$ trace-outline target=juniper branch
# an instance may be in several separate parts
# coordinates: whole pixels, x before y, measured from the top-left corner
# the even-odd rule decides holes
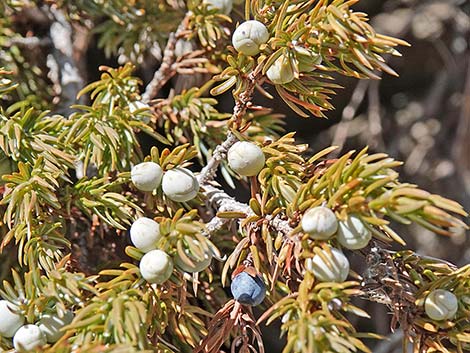
[[[15,45],[20,46],[27,47],[25,48],[31,49],[40,46],[49,46],[53,43],[52,42],[50,38],[41,38],[35,36],[31,37],[21,37],[9,39],[7,43],[6,42],[6,46],[10,47]]]
[[[211,158],[198,176],[198,181],[205,189],[204,194],[209,204],[219,212],[238,212],[245,213],[247,217],[254,214],[249,205],[237,201],[232,197],[221,190],[209,184],[214,179],[219,165],[226,157],[229,148],[237,142],[238,138],[231,132],[229,132],[225,141],[216,147]],[[248,82],[246,90],[237,98],[233,111],[231,119],[236,126],[240,126],[241,120],[251,103],[255,87],[258,81],[262,66],[260,65],[248,75]],[[286,235],[290,233],[292,230],[287,221],[283,220],[278,215],[272,218],[267,217],[272,227]],[[206,230],[210,235],[223,228],[229,219],[222,218],[215,216],[210,222],[206,224]]]
[[[216,147],[211,158],[208,161],[205,167],[201,171],[198,177],[198,180],[201,185],[205,185],[214,179],[219,165],[226,157],[228,150],[239,140],[233,133],[229,132],[225,141]],[[230,120],[234,122],[239,127],[242,118],[251,104],[252,99],[256,85],[259,79],[259,74],[262,67],[260,64],[255,70],[248,75],[248,82],[246,90],[239,96],[233,109],[233,112]]]
[[[240,202],[220,189],[217,188],[211,185],[204,185],[204,195],[207,199],[208,204],[212,206],[217,212],[237,212],[244,213],[248,217],[253,216],[254,214],[249,205]],[[272,216],[268,215],[266,219],[269,223],[271,227],[280,232],[286,236],[292,232],[292,228],[287,221],[283,219],[281,215]],[[214,216],[206,225],[206,235],[211,235],[222,229],[231,219]]]
[[[163,57],[161,65],[155,73],[151,81],[148,83],[142,96],[142,101],[147,103],[157,96],[161,88],[176,74],[175,61],[175,53],[174,51],[176,42],[184,30],[186,30],[188,21],[191,13],[187,13],[174,33],[170,33],[168,40],[163,53]]]
[[[207,203],[213,207],[217,212],[239,212],[244,213],[248,216],[253,214],[252,210],[250,209],[249,205],[236,201],[233,197],[229,195],[222,190],[215,187],[211,185],[205,185],[203,193],[207,200]],[[215,215],[206,225],[206,235],[210,236],[223,228],[231,219],[227,218],[221,218]]]
[[[233,133],[229,132],[225,141],[221,144],[216,147],[211,157],[207,163],[202,169],[198,177],[198,180],[201,185],[206,185],[209,181],[213,180],[216,174],[218,167],[222,161],[226,158],[226,155],[231,146],[233,146],[238,140],[236,136]]]

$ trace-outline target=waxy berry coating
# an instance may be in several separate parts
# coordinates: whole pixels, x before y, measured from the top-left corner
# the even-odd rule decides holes
[[[371,231],[367,228],[363,222],[358,216],[354,215],[349,215],[345,221],[340,221],[338,227],[337,238],[340,244],[344,247],[351,250],[356,250],[364,248],[368,244],[372,237]]]
[[[255,176],[261,171],[265,164],[265,157],[262,149],[255,144],[247,141],[239,141],[234,144],[229,150],[227,154],[227,158],[230,168],[242,176]]]
[[[321,282],[344,282],[348,276],[350,267],[348,259],[345,256],[341,251],[335,248],[331,248],[330,253],[324,249],[321,250],[323,256],[316,255],[312,258],[306,259],[305,265],[307,270],[313,273],[316,279]]]
[[[212,254],[210,251],[206,252],[201,243],[197,239],[192,239],[192,246],[195,250],[195,254],[191,253],[189,246],[184,245],[184,252],[186,259],[180,257],[178,253],[175,254],[174,259],[174,263],[176,267],[185,272],[191,273],[195,273],[200,272],[207,268],[210,264],[212,259]]]
[[[436,289],[429,293],[425,300],[425,311],[428,317],[432,319],[437,321],[446,320],[452,319],[455,315],[458,309],[458,302],[457,298],[454,294],[449,291],[441,289]]]
[[[266,43],[269,39],[269,33],[265,25],[258,21],[254,20],[250,20],[242,23],[237,27],[233,34],[232,39],[232,43],[236,50],[246,55],[251,56],[257,55],[260,51],[260,45]]]
[[[177,167],[166,172],[163,177],[162,186],[163,193],[170,199],[177,202],[186,202],[196,197],[199,190],[199,184],[196,177],[194,175],[190,170],[183,168]]]
[[[42,315],[42,316],[38,323],[38,326],[44,334],[48,343],[54,343],[62,337],[65,332],[60,330],[64,327],[72,322],[74,316],[71,311],[66,311],[63,316],[64,317],[59,317],[57,313],[46,314]]]
[[[157,163],[151,162],[144,162],[134,166],[131,171],[131,179],[136,188],[140,190],[149,192],[154,190],[159,187],[163,176],[163,172],[161,168]]]
[[[195,47],[195,45],[192,41],[184,39],[180,39],[175,43],[175,47],[174,52],[176,57],[181,57],[194,51]]]
[[[135,247],[144,252],[148,252],[157,248],[157,243],[161,236],[160,233],[160,226],[157,222],[152,219],[145,217],[141,217],[135,221],[132,225],[130,229],[130,234],[131,240]]]
[[[139,266],[141,275],[147,282],[151,283],[160,284],[164,282],[169,279],[172,273],[173,269],[173,262],[170,256],[161,250],[157,249],[158,250],[152,250],[144,255],[141,260]]]
[[[23,315],[13,312],[18,310],[17,306],[5,300],[0,300],[0,336],[7,337],[13,337],[15,333],[24,323],[25,319]]]
[[[326,207],[319,206],[308,210],[303,216],[301,221],[301,225],[304,232],[309,234],[310,238],[315,239],[325,240],[330,238],[334,234],[335,234],[338,228],[338,222],[336,216],[332,210]]]
[[[295,79],[295,74],[292,66],[289,60],[285,57],[281,56],[272,64],[266,72],[266,75],[271,82],[275,84],[285,84],[290,82]]]
[[[46,344],[46,336],[37,325],[28,324],[19,328],[15,334],[13,339],[13,343],[14,347],[17,352],[30,352]]]
[[[263,281],[259,275],[254,277],[249,274],[245,272],[241,272],[234,277],[231,284],[231,291],[234,299],[243,304],[254,306],[258,305],[264,300],[266,293],[266,287]]]
[[[300,46],[294,46],[294,50],[296,54],[296,58],[298,63],[297,67],[299,72],[310,72],[316,70],[316,65],[320,65],[322,61],[322,58],[320,54],[312,52],[312,51],[304,47]]]

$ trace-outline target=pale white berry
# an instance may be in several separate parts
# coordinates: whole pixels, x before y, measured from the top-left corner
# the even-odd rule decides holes
[[[147,282],[151,283],[160,284],[164,282],[169,279],[172,273],[173,269],[173,262],[171,258],[168,254],[161,250],[157,249],[158,250],[152,250],[145,254],[142,258],[139,266],[141,275]]]
[[[295,75],[294,70],[288,58],[281,56],[270,66],[266,73],[266,75],[272,83],[277,84],[285,84],[290,82],[295,79]]]
[[[348,259],[345,256],[341,251],[335,248],[330,249],[331,254],[323,248],[321,251],[323,256],[316,255],[312,258],[306,259],[305,265],[307,270],[313,273],[316,279],[321,282],[344,282],[348,276],[350,267]]]
[[[13,339],[13,343],[14,347],[17,352],[30,352],[46,344],[46,337],[45,335],[38,326],[32,324],[28,324],[19,328],[15,334]]]
[[[203,3],[211,6],[208,7],[212,7],[220,10],[220,12],[226,15],[230,14],[232,10],[233,5],[233,1],[231,0],[204,0]]]
[[[426,315],[433,320],[439,321],[452,319],[455,315],[458,309],[458,301],[456,296],[452,293],[446,290],[441,289],[437,289],[430,292],[426,298],[424,303]]]
[[[44,334],[48,343],[54,343],[62,337],[65,332],[60,329],[68,325],[72,322],[74,316],[72,311],[66,311],[63,316],[64,317],[59,317],[57,313],[45,314],[43,315],[37,324],[40,329]]]
[[[129,104],[129,110],[132,114],[138,110],[145,109],[148,111],[150,110],[150,106],[147,104],[143,102],[139,101],[135,101]],[[150,117],[144,114],[137,114],[136,117],[140,120],[147,124],[150,122]]]
[[[236,50],[246,55],[252,56],[257,55],[260,51],[260,45],[265,44],[269,39],[269,33],[265,25],[258,21],[254,20],[250,20],[240,24],[234,32],[232,38],[232,43]]]
[[[258,174],[265,165],[265,157],[262,149],[255,144],[250,142],[244,141],[239,141],[234,144],[229,150],[227,155],[228,163],[232,170],[243,176],[253,176]]]
[[[301,225],[304,232],[309,234],[310,238],[315,239],[325,240],[330,238],[337,231],[338,227],[338,222],[335,213],[331,209],[322,206],[318,206],[308,210],[303,216],[301,221]]]
[[[181,257],[177,252],[174,258],[176,267],[180,269],[185,272],[193,273],[200,272],[207,268],[210,264],[212,259],[212,254],[209,249],[205,249],[200,242],[196,239],[192,239],[192,244],[191,248],[195,249],[192,253],[189,246],[185,246],[184,249],[185,258]]]
[[[162,168],[156,163],[152,162],[144,162],[134,166],[131,171],[131,179],[136,188],[142,191],[152,191],[156,189],[160,184],[162,180],[163,174]]]
[[[351,250],[355,250],[364,248],[368,244],[372,237],[371,231],[367,228],[363,222],[358,216],[354,215],[349,215],[345,221],[340,221],[338,227],[337,238],[340,244],[344,247]]]
[[[199,190],[199,184],[197,179],[191,171],[185,168],[177,167],[166,172],[163,177],[162,185],[163,193],[170,199],[177,202],[185,202],[195,198]]]
[[[160,233],[160,226],[157,222],[152,219],[144,217],[141,217],[135,221],[132,225],[130,229],[130,236],[131,240],[135,247],[144,252],[148,252],[157,248],[157,243],[161,236]]]
[[[16,312],[20,309],[17,306],[5,300],[0,300],[0,336],[7,337],[13,337],[16,331],[23,325],[25,320],[24,316]]]

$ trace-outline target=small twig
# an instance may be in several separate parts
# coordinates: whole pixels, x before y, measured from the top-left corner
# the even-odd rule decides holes
[[[228,150],[232,146],[238,141],[237,137],[232,133],[228,132],[226,140],[221,144],[215,148],[212,156],[208,161],[206,166],[201,171],[197,179],[202,186],[213,180],[216,174],[218,167],[222,161],[226,158],[226,154]],[[260,64],[248,77],[248,83],[244,92],[238,97],[230,120],[234,122],[238,128],[242,118],[245,114],[251,102],[260,71],[262,66]]]
[[[201,185],[205,185],[210,181],[214,179],[219,165],[226,157],[226,155],[231,146],[233,146],[238,140],[236,136],[230,132],[229,132],[225,141],[221,144],[216,147],[211,157],[207,163],[207,165],[203,168],[198,176],[198,180]]]
[[[226,140],[215,148],[212,157],[208,160],[207,165],[203,168],[198,176],[199,183],[204,189],[204,195],[207,199],[207,203],[219,212],[237,212],[244,213],[247,217],[254,214],[249,205],[241,203],[237,201],[223,191],[209,184],[215,177],[218,168],[220,164],[226,157],[228,151],[239,139],[229,130]],[[258,65],[247,77],[247,84],[245,90],[237,97],[233,112],[230,120],[235,124],[235,128],[240,128],[241,121],[251,103],[255,88],[260,76],[262,65]],[[206,224],[206,235],[210,235],[216,232],[226,225],[230,219],[221,218],[216,216]],[[287,227],[291,230],[286,221],[276,219],[276,230],[278,226],[281,230],[287,234]],[[286,226],[281,226],[282,222],[286,222]],[[270,222],[274,225],[274,219]],[[280,218],[280,216],[276,216],[275,218]]]
[[[265,216],[268,221],[270,226],[279,232],[286,236],[290,235],[293,231],[293,229],[290,225],[288,220],[283,219],[279,214],[273,217],[271,216]]]
[[[170,34],[163,53],[163,57],[161,65],[155,73],[151,81],[146,85],[145,91],[142,95],[142,101],[147,103],[157,96],[161,88],[175,75],[177,71],[175,67],[175,55],[174,51],[177,39],[180,37],[182,32],[186,30],[188,21],[190,14],[187,13],[175,32]]]
[[[209,184],[214,178],[219,165],[226,158],[226,154],[229,148],[239,140],[233,133],[229,132],[226,139],[223,143],[216,147],[212,156],[205,167],[201,171],[198,177],[198,181],[204,189],[204,195],[211,206],[219,212],[237,212],[244,213],[247,217],[254,214],[249,205],[237,201],[232,197],[221,190]],[[248,77],[248,83],[244,92],[237,98],[232,114],[231,121],[235,122],[236,127],[240,127],[242,118],[251,103],[255,87],[258,81],[262,66],[260,64]],[[206,229],[207,235],[215,233],[227,224],[230,219],[221,218],[216,216],[206,224]],[[271,226],[287,236],[292,230],[287,221],[281,219],[280,215],[268,220]]]
[[[21,18],[25,21],[25,23],[38,25],[42,27],[46,27],[50,25],[51,21],[53,20],[50,15],[47,5],[42,6],[23,6],[21,10]]]
[[[242,117],[244,116],[246,112],[248,107],[252,104],[252,100],[254,92],[256,86],[259,82],[262,68],[263,64],[261,63],[248,75],[247,80],[247,84],[244,91],[237,97],[236,103],[234,107],[233,112],[231,119],[233,121],[236,123],[236,128],[240,127]]]
[[[222,190],[210,185],[206,185],[204,188],[204,194],[207,198],[207,202],[218,212],[237,212],[244,213],[248,218],[254,214],[249,205],[237,201],[231,196],[226,193]],[[273,217],[269,215],[265,217],[271,227],[286,236],[290,234],[293,230],[288,221],[282,218],[281,213]],[[222,229],[231,219],[226,218],[222,218],[215,216],[206,225],[206,235],[210,235]]]
[[[366,268],[360,288],[365,299],[384,304],[392,311],[391,328],[392,332],[399,325],[404,334],[403,345],[403,352],[407,352],[407,337],[415,337],[414,341],[418,348],[430,347],[425,341],[430,334],[416,324],[416,320],[422,310],[417,305],[417,294],[423,289],[413,281],[412,276],[408,273],[407,268],[410,264],[418,272],[423,272],[431,261],[431,267],[436,264],[448,266],[449,270],[456,271],[457,267],[453,264],[443,260],[409,251],[399,252],[383,249],[377,241],[360,251],[366,256]],[[382,348],[373,351],[387,352],[390,345],[384,344]]]
[[[25,47],[29,49],[31,49],[42,46],[49,46],[53,43],[52,42],[50,38],[41,38],[34,36],[32,37],[23,37],[13,38],[9,40],[8,41],[6,45],[8,47],[15,46],[13,45]]]
[[[159,68],[155,73],[152,79],[146,87],[145,91],[142,96],[142,101],[147,103],[156,96],[160,90],[176,72],[172,67],[175,57],[174,50],[176,42],[176,37],[174,33],[170,33],[168,41],[165,48],[162,62]]]
[[[229,195],[222,190],[215,187],[211,185],[204,185],[204,195],[206,196],[207,202],[212,207],[219,212],[237,212],[244,213],[247,217],[254,214],[249,205],[239,202]],[[224,227],[232,219],[226,218],[222,218],[215,216],[206,224],[206,232],[208,236],[215,233]]]

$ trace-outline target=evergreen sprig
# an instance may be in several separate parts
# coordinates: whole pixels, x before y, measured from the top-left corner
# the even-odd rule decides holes
[[[135,217],[143,212],[132,197],[121,193],[122,186],[129,179],[120,177],[111,181],[109,177],[99,178],[95,178],[89,179],[83,179],[75,184],[71,196],[71,203],[66,207],[70,210],[72,205],[77,207],[86,215],[91,218],[93,214],[96,215],[110,226],[119,229],[125,230]]]
[[[16,162],[21,162],[33,164],[40,158],[44,159],[44,169],[53,173],[65,173],[69,167],[73,167],[75,159],[65,142],[61,141],[59,135],[63,130],[66,122],[65,118],[59,115],[48,116],[48,111],[40,112],[33,108],[25,104],[18,107],[12,105],[7,113],[0,115],[0,147],[5,156]]]
[[[385,154],[349,151],[337,158],[327,159],[334,146],[311,155],[307,145],[295,141],[294,133],[284,133],[283,116],[266,107],[255,105],[254,90],[272,99],[266,85],[270,85],[292,110],[301,116],[323,117],[333,106],[329,99],[339,87],[333,80],[334,74],[378,80],[382,72],[397,75],[385,61],[405,41],[379,34],[369,25],[367,15],[352,8],[358,0],[250,0],[235,11],[266,26],[269,37],[256,55],[246,55],[230,45],[229,35],[237,18],[226,15],[211,1],[126,1],[64,0],[53,3],[9,2],[0,4],[0,155],[1,260],[6,259],[1,297],[16,305],[28,324],[36,324],[47,313],[59,318],[71,310],[75,319],[63,327],[63,337],[40,348],[43,352],[176,352],[265,351],[259,324],[281,321],[281,332],[288,340],[283,352],[371,352],[362,339],[383,337],[357,330],[351,315],[370,318],[357,304],[360,298],[385,304],[392,313],[392,329],[400,327],[417,352],[462,352],[470,346],[470,266],[458,267],[443,260],[416,254],[411,250],[389,251],[388,245],[406,245],[395,224],[418,224],[440,235],[451,236],[465,231],[467,213],[455,202],[400,180],[399,162]],[[77,59],[70,54],[64,67],[49,68],[44,57],[62,52],[49,28],[54,21],[67,21],[72,32],[91,30],[104,54],[126,64],[117,68],[102,66],[100,77],[72,95],[82,100],[63,115],[49,112],[63,93],[60,80],[44,72],[70,69]],[[177,168],[189,168],[197,174],[198,195],[185,203],[171,200],[160,183],[151,191],[141,191],[131,176],[133,167],[143,162],[157,163],[163,175]],[[308,210],[320,206],[327,207],[337,222],[344,222],[353,214],[373,238],[360,250],[347,250],[335,234],[326,240],[313,237],[301,225]],[[174,269],[165,282],[149,283],[140,270],[144,252],[127,238],[129,227],[144,216],[159,224],[153,247],[165,252]],[[332,247],[353,254],[368,267],[362,274],[350,270],[350,279],[339,283],[323,281],[310,268],[315,258],[323,260],[327,270],[334,270]],[[245,177],[236,173],[236,167],[227,162],[227,153],[238,140],[257,143],[266,161],[257,175]],[[249,305],[230,298],[226,286],[234,284],[241,273],[264,283],[266,297],[259,307],[263,312],[258,320]],[[458,309],[453,319],[431,320],[423,304],[434,289],[446,289],[457,297]],[[230,187],[250,184],[250,195],[246,204],[229,195],[213,178],[219,169]],[[232,114],[222,113],[215,98],[206,97],[208,89],[215,96],[231,90],[235,103]],[[168,91],[170,79],[176,75],[198,76],[186,90]],[[151,55],[162,62],[145,91],[136,73],[148,73]],[[23,11],[46,15],[42,24],[21,32]],[[270,79],[268,73],[279,62],[292,79],[282,83]],[[179,41],[192,41],[198,50],[178,57],[174,45]],[[152,146],[147,157],[141,144],[141,131],[163,146]],[[0,338],[0,349],[12,349],[12,339]],[[112,262],[104,258],[102,247],[112,250]],[[98,258],[89,267],[87,254]],[[72,68],[79,74],[84,68]]]

